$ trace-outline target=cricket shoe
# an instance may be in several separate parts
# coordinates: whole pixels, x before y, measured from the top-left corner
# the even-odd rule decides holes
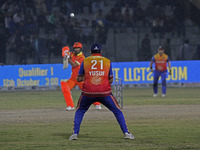
[[[127,139],[135,139],[135,138],[131,133],[127,132],[124,134],[124,138]]]
[[[157,97],[159,95],[154,93],[153,96],[153,97]]]
[[[76,134],[72,134],[69,138],[69,140],[77,140],[78,139],[78,135]]]
[[[102,108],[101,105],[96,105],[96,109],[99,110],[103,109]]]
[[[66,111],[74,110],[74,107],[68,106],[66,109]]]
[[[162,94],[162,97],[166,97],[166,94]]]

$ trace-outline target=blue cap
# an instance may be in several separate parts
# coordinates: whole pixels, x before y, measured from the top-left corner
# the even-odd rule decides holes
[[[163,46],[159,46],[158,50],[159,49],[160,50],[164,50]]]
[[[98,43],[93,43],[91,46],[90,51],[91,49],[92,53],[100,53],[101,51],[101,45]]]

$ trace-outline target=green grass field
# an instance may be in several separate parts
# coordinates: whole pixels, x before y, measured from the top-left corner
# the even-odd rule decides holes
[[[159,95],[156,99],[152,97],[152,89],[127,88],[123,90],[124,102],[124,107],[123,111],[130,131],[134,134],[136,140],[127,140],[123,138],[123,135],[117,122],[113,114],[104,107],[103,110],[99,111],[92,106],[86,114],[82,123],[78,141],[67,141],[73,130],[73,119],[75,111],[66,112],[64,99],[60,90],[54,91],[34,91],[0,92],[0,150],[81,150],[85,149],[94,150],[134,150],[200,150],[200,88],[168,88],[167,97],[163,98]],[[75,104],[76,104],[80,94],[80,90],[73,90],[72,92]]]

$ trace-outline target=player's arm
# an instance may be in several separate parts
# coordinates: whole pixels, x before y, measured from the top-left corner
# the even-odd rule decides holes
[[[80,82],[84,81],[84,76],[78,76],[77,79],[78,82]]]
[[[110,78],[109,81],[111,85],[113,82],[113,78]]]
[[[108,78],[111,85],[113,82],[113,77],[112,66],[110,62],[110,67],[109,74]]]
[[[169,60],[168,61],[169,73],[171,76],[171,64]]]
[[[150,62],[150,69],[152,73],[153,71],[153,67],[152,69],[153,64],[155,61],[155,60],[154,56],[153,56]]]
[[[82,62],[80,67],[77,79],[78,82],[80,82],[84,81],[84,73],[85,75],[84,67],[84,63]]]
[[[69,63],[70,63],[73,68],[79,65],[81,65],[76,62],[78,61],[73,62],[71,58],[68,58]]]
[[[153,71],[153,70],[152,66],[154,62],[151,60],[150,63],[150,69],[152,73]]]
[[[71,58],[69,58],[69,62],[73,68],[74,67],[81,65],[82,61],[83,63],[84,57],[79,57],[74,63]]]

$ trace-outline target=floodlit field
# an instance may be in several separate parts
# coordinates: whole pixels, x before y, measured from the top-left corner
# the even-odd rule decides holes
[[[126,118],[129,129],[134,135],[136,139],[134,140],[127,140],[123,138],[123,135],[117,122],[115,119],[113,114],[104,107],[101,111],[96,110],[94,106],[91,106],[90,110],[87,112],[82,123],[78,141],[67,141],[72,132],[73,126],[73,119],[75,111],[66,112],[64,99],[60,90],[56,91],[34,91],[0,92],[0,150],[84,150],[82,149],[96,150],[100,149],[105,150],[111,149],[116,150],[185,150],[191,149],[196,150],[200,149],[200,88],[168,88],[167,98],[163,98],[159,95],[156,99],[152,97],[152,89],[143,89],[133,88],[129,89],[124,89],[124,107],[123,111]],[[77,103],[77,100],[80,94],[80,90],[74,90],[73,93],[74,102]]]

